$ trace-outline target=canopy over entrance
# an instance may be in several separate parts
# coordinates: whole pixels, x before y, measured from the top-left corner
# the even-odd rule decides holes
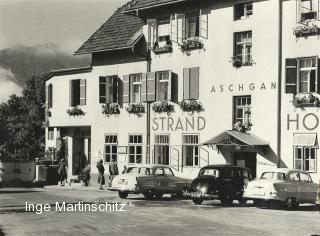
[[[250,134],[233,130],[227,130],[222,133],[203,143],[205,145],[214,145],[218,147],[235,146],[255,146],[260,147],[265,146],[269,146],[269,143],[258,137],[252,134]]]

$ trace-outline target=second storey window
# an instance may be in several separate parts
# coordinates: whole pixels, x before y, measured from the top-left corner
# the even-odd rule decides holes
[[[112,135],[109,134],[105,135],[105,162],[109,163],[109,162],[113,161],[116,162],[117,160],[118,143],[118,139],[117,135]]]
[[[117,103],[118,101],[118,76],[114,75],[112,76],[100,76],[99,79],[99,102],[102,103]]]
[[[169,100],[169,93],[171,93],[171,86],[169,75],[170,75],[169,71],[164,71],[160,72],[156,72],[156,79],[157,83],[156,85],[157,91],[156,93],[157,101],[164,101]]]
[[[237,97],[234,97],[234,123],[241,122],[239,123],[243,126],[248,130],[250,130],[251,122],[251,96],[241,96]]]
[[[70,86],[69,84],[70,92],[70,106],[85,105],[86,105],[86,80],[84,79],[79,79],[75,80],[70,80]]]
[[[235,33],[234,38],[235,42],[234,43],[234,57],[242,62],[243,65],[249,65],[252,60],[252,31],[249,31],[245,32],[241,32]]]
[[[48,108],[52,108],[53,106],[53,86],[51,83],[48,87],[47,100],[48,104]]]
[[[129,135],[129,163],[142,163],[142,135]]]
[[[246,19],[250,17],[253,13],[253,9],[252,2],[248,3],[246,3],[236,4],[234,7],[234,20]]]
[[[298,22],[302,22],[308,20],[318,19],[319,17],[319,0],[297,0],[297,20]]]
[[[130,80],[130,102],[133,103],[137,103],[141,102],[142,83],[142,74],[131,74],[129,78]]]

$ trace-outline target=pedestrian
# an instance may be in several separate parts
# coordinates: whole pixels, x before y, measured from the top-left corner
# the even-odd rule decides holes
[[[103,185],[105,184],[105,180],[104,173],[105,169],[103,165],[103,161],[101,158],[99,162],[98,161],[96,168],[97,166],[98,172],[98,176],[99,190],[103,190],[102,184]]]
[[[59,175],[60,183],[61,186],[64,186],[64,181],[66,177],[66,171],[64,163],[64,158],[63,158],[61,159],[60,160],[60,161],[58,165],[58,170],[57,170]]]
[[[116,160],[113,156],[112,161],[109,165],[109,183],[108,181],[109,187],[111,182],[113,178],[113,177],[119,174],[119,172]]]
[[[87,186],[89,185],[90,175],[90,164],[88,164],[82,171],[81,176],[82,186]]]

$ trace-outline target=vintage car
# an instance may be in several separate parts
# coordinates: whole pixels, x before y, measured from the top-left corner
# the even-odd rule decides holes
[[[192,180],[178,177],[175,176],[172,170],[169,166],[165,165],[156,165],[151,168],[151,174],[149,175],[137,177],[137,191],[143,194],[146,199],[161,198],[163,194],[171,194],[172,197],[182,198],[187,191],[190,185]]]
[[[208,200],[219,199],[223,205],[233,204],[233,200],[238,200],[242,204],[244,203],[244,199],[242,197],[244,188],[251,178],[250,170],[247,168],[237,166],[227,165],[210,165],[204,167],[200,170],[197,178],[193,180],[191,185],[186,196],[190,196],[195,204],[201,204],[204,200]]]
[[[152,171],[152,166],[150,165],[135,165],[127,168],[124,174],[121,174],[116,176],[110,181],[109,185],[108,190],[113,191],[118,191],[118,194],[120,198],[125,198],[127,197],[129,193],[139,193],[137,190],[137,177],[146,176],[146,175],[150,175]]]
[[[268,202],[272,206],[285,206],[289,208],[297,207],[301,203],[316,203],[318,188],[319,190],[319,185],[313,182],[310,175],[306,172],[301,170],[296,170],[284,169],[280,168],[275,171],[264,172],[261,176],[259,180],[255,180],[250,182],[247,186],[244,193],[244,198],[253,200],[256,205],[260,205],[264,202]]]

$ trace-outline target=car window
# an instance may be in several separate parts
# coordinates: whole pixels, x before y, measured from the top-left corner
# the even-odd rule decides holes
[[[299,177],[299,173],[294,172],[290,174],[290,179],[295,182],[298,182],[300,180]]]
[[[300,181],[303,182],[312,182],[310,175],[306,173],[300,173]]]
[[[164,171],[163,168],[157,168],[155,172],[155,175],[164,175]]]
[[[140,174],[150,175],[151,173],[150,168],[147,168],[143,167],[141,168],[140,169]]]
[[[164,174],[168,176],[174,176],[172,170],[169,168],[164,168]]]
[[[199,176],[208,176],[219,177],[219,170],[215,169],[202,169],[201,171],[200,169]]]
[[[265,172],[261,175],[260,179],[276,180],[284,180],[286,179],[286,175],[285,173],[277,172]]]
[[[137,167],[129,167],[126,172],[126,173],[130,173],[135,174],[139,173],[139,168]]]

